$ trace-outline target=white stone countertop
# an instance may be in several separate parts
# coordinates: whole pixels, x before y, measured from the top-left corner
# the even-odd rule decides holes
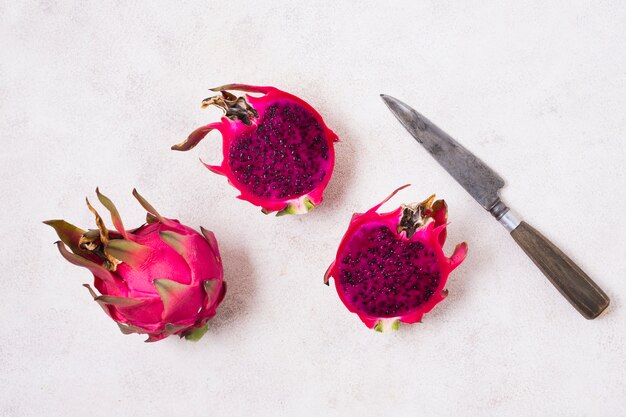
[[[626,8],[623,1],[433,1],[131,2],[11,1],[0,1],[0,188],[2,195],[0,370],[0,416],[18,416],[598,416],[626,416],[626,264],[623,253],[626,248]],[[53,244],[57,236],[40,221],[60,217],[87,228],[94,221],[84,204],[85,195],[94,199],[96,185],[115,201],[127,225],[140,225],[144,212],[130,195],[134,186],[167,216],[214,231],[220,243],[229,291],[206,335],[198,344],[173,338],[147,345],[138,335],[124,336],[91,300],[81,284],[92,281],[89,273],[62,260]],[[236,199],[237,191],[197,161],[221,161],[220,135],[214,133],[190,153],[175,153],[168,149],[195,128],[219,117],[219,111],[199,109],[208,88],[232,82],[276,86],[299,96],[315,106],[338,136],[336,169],[321,206],[306,216],[264,217],[257,207]],[[469,257],[448,280],[449,297],[419,323],[385,335],[370,331],[342,305],[333,287],[322,286],[322,278],[353,213],[369,208],[401,184],[413,183],[386,206],[414,201],[434,193],[448,201],[450,221],[447,253],[461,240],[469,244]],[[508,181],[502,199],[569,254],[613,298],[610,308],[595,321],[584,320],[549,283],[501,227],[414,142],[381,102],[379,93],[387,93],[410,103],[486,161]]]

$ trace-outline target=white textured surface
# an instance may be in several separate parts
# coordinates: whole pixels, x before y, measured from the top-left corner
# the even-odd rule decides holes
[[[203,416],[382,416],[392,412],[398,416],[624,416],[626,393],[625,208],[626,8],[623,1],[501,1],[310,2],[135,2],[121,3],[0,0],[0,185],[2,193],[0,376],[0,416]],[[173,339],[146,345],[139,336],[122,336],[79,284],[90,281],[88,273],[63,261],[52,244],[56,235],[39,221],[61,217],[87,227],[93,221],[82,200],[98,185],[115,200],[128,225],[139,224],[144,213],[129,193],[135,185],[163,214],[214,230],[221,245],[230,290],[205,339],[196,344]],[[169,146],[220,113],[198,109],[209,87],[229,82],[274,85],[304,98],[318,109],[343,141],[336,146],[337,166],[323,205],[305,217],[264,217],[256,207],[235,199],[236,191],[200,165],[198,156],[218,162],[219,142],[216,134],[188,154],[169,152]],[[406,181],[415,184],[392,202],[415,200],[437,191],[450,205],[449,246],[464,239],[470,246],[468,259],[449,280],[450,296],[419,324],[385,336],[367,330],[320,281],[353,211],[366,209]],[[613,297],[609,312],[595,321],[584,321],[555,291],[500,227],[411,140],[377,97],[381,91],[406,100],[451,133],[500,172],[509,185],[503,194],[507,202],[572,256]]]

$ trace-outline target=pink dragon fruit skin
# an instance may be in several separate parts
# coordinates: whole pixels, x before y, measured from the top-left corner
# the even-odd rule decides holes
[[[216,239],[212,232],[201,228],[201,234],[173,219],[163,218],[135,189],[132,193],[147,211],[147,223],[135,229],[126,230],[116,208],[108,198],[96,190],[99,200],[109,211],[116,231],[108,230],[96,210],[86,201],[89,208],[95,216],[98,229],[85,231],[63,220],[52,220],[44,222],[54,228],[61,240],[56,244],[62,256],[71,263],[88,269],[94,274],[94,285],[101,295],[97,294],[89,285],[85,284],[94,299],[117,324],[124,334],[136,333],[148,335],[147,342],[154,342],[174,334],[189,340],[199,340],[207,330],[207,321],[215,315],[217,307],[224,298],[226,287],[223,277],[223,269]]]
[[[172,146],[173,150],[186,151],[192,149],[212,130],[219,130],[223,139],[223,162],[218,166],[204,164],[208,169],[218,174],[226,176],[230,184],[240,191],[238,198],[261,207],[265,214],[277,211],[277,215],[306,213],[322,202],[323,192],[331,177],[334,166],[334,142],[338,141],[337,135],[327,127],[319,113],[302,99],[273,87],[263,87],[238,84],[231,84],[211,89],[221,94],[203,101],[203,107],[213,105],[222,109],[225,114],[220,121],[198,128],[182,143]],[[259,97],[247,95],[239,98],[226,90],[241,91],[263,94]]]
[[[447,292],[444,288],[449,274],[463,261],[467,253],[467,243],[457,245],[450,259],[444,255],[442,247],[446,239],[447,206],[443,200],[436,200],[434,195],[420,204],[404,205],[390,212],[378,214],[377,209],[408,184],[396,190],[386,199],[363,214],[353,214],[349,227],[340,244],[335,261],[331,264],[324,278],[326,285],[333,276],[338,295],[348,310],[358,315],[366,326],[380,332],[390,328],[396,330],[400,322],[409,323],[421,322],[422,317],[447,296]]]

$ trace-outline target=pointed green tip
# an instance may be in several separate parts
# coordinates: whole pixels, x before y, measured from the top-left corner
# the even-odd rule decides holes
[[[277,212],[276,215],[277,217],[281,217],[289,214],[293,214],[296,212],[291,204],[288,204],[285,208]]]
[[[56,232],[57,230],[57,235],[61,224],[67,223],[65,221],[61,220],[44,220],[46,221],[42,221],[42,223],[55,229]]]
[[[85,232],[85,230],[79,228],[63,220],[53,219],[55,220],[49,220],[43,221],[43,223],[53,228],[59,237],[65,244],[69,246],[72,251],[76,253],[78,249],[80,238]]]
[[[120,215],[114,203],[106,196],[99,191],[99,187],[96,187],[96,193],[98,198],[100,202],[109,212],[113,223],[115,227],[120,234],[126,238],[128,238],[127,233],[125,229]]]
[[[374,331],[381,333],[388,331],[390,329],[394,331],[398,331],[400,324],[400,320],[398,319],[379,319],[374,327]]]
[[[316,206],[309,197],[304,197],[299,200],[287,203],[286,207],[276,213],[276,216],[282,216],[290,214],[290,215],[299,214],[305,214],[311,211]]]
[[[75,226],[63,220],[48,220],[43,222],[45,224],[53,228],[60,239],[74,254],[82,255],[85,253],[80,248],[80,242],[81,238],[86,231]],[[59,240],[55,244],[59,245]]]
[[[165,230],[167,231],[160,231],[159,235],[163,241],[167,244],[175,251],[183,257],[183,258],[188,259],[188,249],[186,244],[188,237],[175,232]]]
[[[206,322],[203,326],[196,328],[193,329],[188,332],[185,332],[184,336],[186,340],[196,342],[200,340],[205,334],[208,330],[208,325]]]
[[[136,188],[133,188],[132,194],[135,198],[140,204],[147,212],[147,213],[151,215],[160,221],[164,221],[162,217],[159,213],[143,196],[139,194]]]
[[[109,208],[108,206],[112,205],[112,202],[106,195],[102,194],[99,190],[99,186],[98,188],[97,186],[95,191],[98,199],[107,209]]]
[[[147,301],[142,299],[137,299],[122,297],[102,295],[95,298],[95,301],[105,303],[103,304],[113,305],[119,307],[135,307],[141,305]]]
[[[129,240],[123,239],[114,239],[109,242],[107,246],[107,253],[122,262],[126,263],[134,269],[138,269],[149,257],[152,252],[150,248]]]
[[[141,202],[141,201],[145,199],[140,195],[136,188],[133,188],[132,190],[132,194],[135,198]]]
[[[314,207],[315,209],[315,205],[308,197],[304,199],[304,205],[306,209],[307,212],[311,211]]]

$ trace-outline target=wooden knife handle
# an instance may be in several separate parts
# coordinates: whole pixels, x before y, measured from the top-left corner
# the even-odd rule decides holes
[[[583,271],[566,255],[562,251],[535,229],[522,220],[519,225],[510,234],[518,244],[550,281],[571,304],[587,319],[594,319],[608,306],[610,301],[608,297],[588,275]]]

